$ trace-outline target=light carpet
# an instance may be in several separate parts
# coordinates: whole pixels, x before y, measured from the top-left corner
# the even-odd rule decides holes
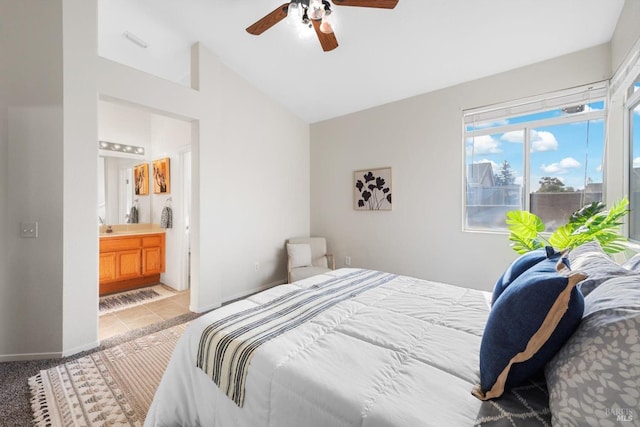
[[[159,300],[173,296],[177,294],[177,292],[165,286],[159,284],[147,287],[100,297],[99,302],[99,311],[101,315],[126,309],[135,306]]]
[[[31,392],[31,403],[35,426],[141,426],[177,341],[188,324],[184,323],[68,362],[44,371],[28,379]]]

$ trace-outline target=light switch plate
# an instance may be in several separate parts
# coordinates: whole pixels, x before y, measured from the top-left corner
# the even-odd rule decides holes
[[[22,222],[20,225],[20,236],[23,238],[37,238],[38,236],[38,222]]]

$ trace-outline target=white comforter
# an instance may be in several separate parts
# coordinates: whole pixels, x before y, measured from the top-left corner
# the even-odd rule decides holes
[[[473,426],[481,403],[469,393],[473,385],[479,382],[478,356],[481,337],[489,310],[489,293],[401,276],[388,283],[329,309],[309,322],[261,346],[252,359],[247,378],[244,406],[239,409],[195,363],[199,339],[204,328],[214,320],[267,301],[286,292],[318,283],[354,270],[343,269],[290,284],[279,286],[214,311],[193,321],[178,344],[156,394],[144,426],[206,426],[211,427],[312,426]]]

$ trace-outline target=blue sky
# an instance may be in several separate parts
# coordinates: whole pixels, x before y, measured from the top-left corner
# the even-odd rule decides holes
[[[532,128],[530,161],[531,191],[537,191],[540,179],[545,176],[557,177],[568,187],[579,189],[584,188],[586,166],[587,178],[596,183],[602,182],[602,169],[604,134],[604,120],[591,120],[588,126],[586,121],[576,123]],[[523,173],[523,149],[524,133],[522,130],[475,137],[472,145],[469,139],[467,145],[467,163],[491,162],[494,166],[494,171],[498,170],[500,164],[505,160],[509,162],[517,177],[516,182],[521,184]],[[564,113],[557,110],[513,118],[500,123],[482,124],[475,129],[527,122],[559,116]],[[589,104],[592,110],[603,109],[603,102]],[[470,157],[474,150],[473,161]],[[637,161],[640,163],[640,154]],[[589,134],[587,139],[587,128]]]

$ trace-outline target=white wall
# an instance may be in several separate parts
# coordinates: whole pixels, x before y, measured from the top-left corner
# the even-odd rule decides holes
[[[63,173],[63,190],[61,198],[63,202],[63,295],[63,330],[62,341],[63,355],[73,354],[97,345],[98,321],[98,232],[96,228],[97,186],[96,164],[98,132],[98,102],[95,53],[97,49],[96,33],[97,21],[97,5],[95,1],[77,0],[62,0],[62,33],[63,49],[62,53],[63,75],[63,156],[59,165]]]
[[[389,271],[474,288],[490,290],[506,265],[517,255],[510,249],[506,234],[462,233],[463,173],[462,110],[548,92],[606,79],[611,75],[609,45],[603,45],[591,49],[512,71],[312,125],[311,130],[311,234],[325,236],[339,266],[344,266],[344,256],[351,256],[352,265]],[[353,171],[384,166],[393,167],[393,211],[381,212],[353,211]]]
[[[16,358],[29,358],[59,355],[63,348],[63,173],[62,6],[61,1],[22,1],[0,0],[0,56],[3,60],[0,84],[0,105],[7,106],[0,109],[0,247],[0,361]],[[38,221],[40,236],[36,239],[19,238],[21,221]]]
[[[8,292],[3,299],[10,307],[3,311],[2,326],[11,327],[12,338],[2,343],[10,348],[21,348],[21,353],[34,354],[40,353],[39,349],[46,348],[52,354],[61,349],[62,318],[63,246],[63,230],[61,226],[63,214],[61,199],[63,184],[62,155],[62,108],[58,106],[39,106],[35,107],[14,107],[9,109],[9,144],[8,161],[9,165],[8,194],[9,199],[7,244],[11,249],[8,255],[9,272],[7,276]],[[38,221],[38,238],[20,238],[19,224],[24,221]]]
[[[634,44],[640,37],[640,25],[638,25],[638,19],[640,19],[640,1],[636,0],[626,0],[622,10],[615,30],[611,41],[612,59],[612,70],[616,71],[624,59],[629,53]]]
[[[608,153],[604,170],[607,187],[606,197],[608,203],[619,199],[628,193],[628,179],[624,171],[626,167],[628,147],[625,138],[625,104],[627,87],[620,87],[616,93],[611,94],[609,101],[609,114],[607,122],[608,130]],[[611,46],[612,56],[612,69],[615,73],[628,56],[633,54],[632,50],[637,49],[640,42],[640,1],[634,0],[626,0],[612,38]]]
[[[47,2],[2,0],[2,28],[15,29],[15,45],[3,40],[1,52],[10,73],[3,75],[0,105],[9,105],[0,111],[0,153],[8,153],[2,159],[0,219],[0,234],[3,238],[2,265],[11,266],[0,272],[0,360],[45,357],[74,353],[97,345],[98,233],[96,225],[97,183],[98,98],[126,102],[193,122],[193,184],[192,309],[199,311],[219,306],[223,299],[245,294],[285,279],[284,239],[309,233],[309,126],[240,78],[199,45],[194,48],[199,90],[192,90],[94,56],[97,1],[65,0]],[[40,221],[40,238],[20,240],[18,223],[23,220]],[[31,91],[30,77],[44,78],[37,85],[46,87],[40,92]],[[25,49],[32,62],[19,60]],[[24,107],[11,105],[17,98]],[[261,269],[253,271],[257,261]],[[49,61],[36,61],[41,56]]]
[[[184,198],[183,189],[184,185],[182,166],[180,162],[180,153],[191,150],[191,123],[186,121],[173,119],[165,116],[151,115],[151,145],[150,160],[169,158],[170,184],[169,192],[165,194],[153,194],[153,182],[150,182],[151,204],[151,221],[156,224],[160,223],[162,210],[167,206],[172,209],[173,226],[165,230],[166,261],[165,272],[161,276],[161,282],[180,290],[187,289],[188,284],[184,282],[182,263],[183,251],[186,245],[184,205],[188,199]],[[152,163],[150,164],[150,176],[153,181]]]
[[[145,148],[145,156],[138,159],[127,159],[115,157],[110,157],[106,163],[108,177],[106,181],[107,185],[108,200],[119,200],[119,177],[121,169],[135,165],[149,162],[151,158],[152,128],[151,122],[152,114],[142,109],[132,107],[104,101],[100,101],[98,115],[98,135],[100,140],[129,145],[139,146]],[[152,188],[149,195],[137,195],[133,197],[138,200],[139,223],[151,223],[151,198]],[[118,223],[123,213],[118,210],[118,203],[108,203],[107,210],[107,223]]]
[[[309,234],[309,131],[307,125],[229,70],[216,58],[198,45],[194,49],[195,77],[198,90],[191,90],[103,59],[99,59],[99,91],[103,98],[126,102],[194,122],[193,135],[200,140],[193,147],[193,177],[194,193],[192,227],[192,306],[196,311],[218,306],[224,299],[245,294],[285,278],[284,240],[291,235]],[[260,270],[254,271],[254,262],[260,263]]]
[[[8,285],[8,260],[9,248],[7,244],[7,236],[9,227],[8,216],[9,199],[8,198],[8,174],[9,170],[8,165],[8,109],[1,104],[4,100],[0,100],[0,342],[4,342],[11,339],[11,329],[7,327],[2,327],[11,317],[4,317],[1,313],[8,313],[12,314],[9,308],[11,304],[9,298],[12,289]]]
[[[122,144],[129,145],[141,146],[148,150],[151,139],[151,114],[147,111],[141,109],[100,100],[99,104],[98,131],[99,139]]]
[[[222,301],[244,295],[268,284],[286,280],[286,260],[284,252],[284,240],[291,236],[309,234],[309,129],[308,125],[244,81],[201,47],[195,54],[198,59],[200,72],[192,73],[203,96],[203,111],[211,120],[200,120],[198,130],[200,142],[194,154],[194,173],[198,175],[199,207],[194,199],[194,221],[199,220],[200,232],[193,231],[192,245],[200,249],[200,254],[196,261],[200,274],[199,307],[206,307],[209,302]],[[259,263],[259,271],[254,270],[254,263]]]

